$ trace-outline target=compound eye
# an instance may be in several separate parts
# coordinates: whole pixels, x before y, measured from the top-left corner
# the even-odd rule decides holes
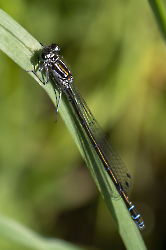
[[[58,52],[60,51],[60,49],[59,45],[55,44],[52,44],[51,47],[53,51]]]
[[[47,54],[45,53],[41,53],[41,59],[42,61],[46,61],[48,58]]]

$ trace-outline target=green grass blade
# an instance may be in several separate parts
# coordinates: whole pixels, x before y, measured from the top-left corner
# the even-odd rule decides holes
[[[103,165],[95,151],[79,120],[75,111],[65,95],[63,95],[60,104],[59,111],[69,131],[81,153],[106,203],[108,208],[111,213],[114,220],[121,236],[127,249],[142,249],[146,249],[139,230],[135,223],[133,221],[125,204],[122,199],[117,200],[113,200],[110,195],[112,189],[115,189],[114,185],[104,169]],[[26,31],[9,16],[0,9],[0,48],[19,65],[25,70],[32,70],[33,66],[32,64],[35,60],[36,55],[32,52],[41,49],[41,45]],[[33,73],[29,72],[30,75],[37,80],[39,84],[43,87],[48,94],[56,107],[56,103],[55,94],[51,83],[43,85],[39,80]]]
[[[81,250],[81,248],[75,246],[64,241],[57,239],[49,239],[41,236],[35,232],[15,221],[3,216],[0,216],[0,238],[6,239],[10,241],[18,244],[28,248],[28,249],[45,250]]]
[[[163,37],[166,43],[166,14],[164,6],[161,0],[148,0],[154,14],[158,25]]]

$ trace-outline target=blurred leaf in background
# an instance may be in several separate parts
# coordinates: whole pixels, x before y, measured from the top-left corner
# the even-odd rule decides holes
[[[146,229],[143,234],[148,249],[164,249],[165,239],[165,222],[166,158],[166,56],[163,42],[148,2],[144,0],[136,1],[125,0],[113,1],[88,0],[22,1],[1,1],[1,8],[5,11],[39,41],[44,45],[48,45],[54,42],[60,45],[62,53],[74,77],[74,81],[100,125],[101,125],[132,175],[133,182],[130,194],[131,199],[138,209],[145,221]],[[50,237],[58,237],[74,243],[91,246],[101,250],[111,249],[124,249],[123,243],[119,239],[118,232],[106,207],[97,190],[84,162],[59,115],[55,125],[55,108],[46,94],[29,75],[16,65],[13,61],[0,51],[0,73],[1,77],[0,94],[0,195],[1,199],[0,208],[0,213],[11,217],[32,228],[41,234]],[[9,243],[0,242],[0,249],[11,249]]]

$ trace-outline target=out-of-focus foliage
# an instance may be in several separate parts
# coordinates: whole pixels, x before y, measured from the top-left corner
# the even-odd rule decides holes
[[[143,233],[148,249],[164,249],[165,239],[165,222],[166,156],[166,56],[163,42],[149,5],[145,0],[135,1],[92,0],[18,1],[3,1],[0,6],[38,40],[44,45],[58,43],[74,77],[74,81],[99,123],[125,163],[133,178],[132,188],[130,194],[131,199],[138,209],[145,221],[146,228]],[[21,69],[10,59],[0,51],[0,73],[1,77],[0,94],[0,200],[0,213],[18,220],[42,234],[49,237],[58,237],[79,244],[92,246],[98,249],[124,249],[123,243],[119,239],[118,233],[102,199],[97,194],[97,190],[89,173],[60,116],[55,124],[55,109],[45,92]],[[0,239],[0,249],[13,249],[9,242]]]

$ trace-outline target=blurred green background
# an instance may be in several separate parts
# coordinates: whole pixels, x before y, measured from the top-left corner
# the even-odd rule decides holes
[[[0,0],[0,7],[19,23],[43,45],[49,45],[54,42],[60,45],[62,53],[74,77],[74,82],[109,139],[114,146],[132,175],[133,182],[129,196],[143,217],[146,227],[142,234],[148,249],[166,249],[166,219],[166,95],[166,55],[163,41],[147,0],[132,1],[128,0],[83,0],[77,1],[73,0],[21,1]],[[97,189],[91,176],[60,116],[55,124],[56,111],[48,96],[36,82],[13,61],[0,51],[0,152],[0,214],[13,218],[46,237],[57,237],[82,246],[86,249],[125,249],[109,212]],[[0,238],[0,249],[21,249],[23,248]]]

